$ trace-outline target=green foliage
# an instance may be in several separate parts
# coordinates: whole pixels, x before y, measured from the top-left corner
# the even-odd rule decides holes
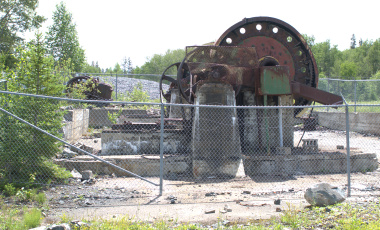
[[[40,193],[37,193],[34,199],[36,200],[39,205],[42,205],[47,201],[46,194],[42,192],[38,192]]]
[[[66,8],[65,4],[62,2],[56,6],[56,9],[53,14],[53,25],[50,26],[47,33],[46,38],[49,50],[49,51],[53,56],[56,61],[56,65],[61,65],[65,62],[68,62],[69,69],[76,72],[80,72],[85,65],[86,61],[85,56],[85,51],[80,46],[75,24],[73,21],[72,15]]]
[[[41,210],[37,209],[38,208],[33,208],[29,210],[26,209],[28,208],[24,208],[23,221],[23,226],[27,229],[35,228],[41,225],[42,215]]]
[[[330,43],[330,40],[326,40],[328,41],[317,43],[311,47],[311,49],[316,60],[319,72],[324,74],[329,77],[332,77],[333,72],[335,63],[337,63],[341,58],[341,52],[338,50],[336,45],[332,46]]]
[[[23,41],[22,34],[23,33],[40,27],[45,18],[35,13],[38,5],[38,0],[15,0],[7,1],[0,1],[0,53],[3,53],[5,58],[4,62],[7,67],[13,68],[16,60],[13,55],[14,49],[16,47]]]
[[[149,102],[150,100],[149,96],[147,92],[143,91],[143,86],[141,82],[138,82],[137,84],[132,91],[133,92],[127,92],[127,94],[125,100],[125,101],[132,102]]]
[[[44,181],[53,175],[57,173],[57,169],[52,165],[48,161],[59,152],[61,144],[54,139],[43,134],[39,131],[4,114],[0,114],[0,134],[3,141],[0,144],[0,168],[4,170],[4,176],[3,180],[10,181],[18,181],[27,183],[31,183],[31,179],[39,178]],[[36,39],[29,43],[25,50],[21,49],[17,52],[19,52],[17,67],[14,71],[9,71],[5,74],[8,81],[8,90],[18,92],[43,95],[56,96],[62,96],[64,89],[64,85],[57,83],[61,81],[61,76],[57,74],[53,74],[53,66],[54,60],[50,57],[46,56],[47,52],[41,34],[37,34]],[[57,101],[49,99],[44,99],[13,95],[1,95],[0,100],[1,107],[5,107],[8,111],[42,129],[47,131],[53,135],[60,136],[60,131],[62,127],[63,112],[60,109],[61,103]]]
[[[92,62],[92,64],[90,65],[87,63],[85,63],[83,67],[82,72],[87,73],[101,73],[102,71],[98,64],[98,62]]]
[[[352,80],[357,78],[357,74],[358,66],[353,62],[344,61],[340,66],[340,76],[344,77],[346,79]]]
[[[117,117],[118,119],[121,115],[123,111],[123,110],[121,107],[118,112],[107,112],[107,114],[109,121],[110,121],[114,124],[118,123],[117,122]]]
[[[314,35],[309,36],[305,34],[301,35],[303,36],[306,42],[311,49],[315,44],[315,39]]]
[[[68,95],[66,95],[70,98],[81,99],[86,99],[86,93],[94,91],[97,86],[93,81],[93,78],[90,78],[86,81],[80,82],[76,82],[69,88],[67,90]]]
[[[17,189],[11,184],[6,184],[4,187],[4,189],[5,195],[10,196],[12,196],[16,194]]]
[[[134,70],[134,74],[162,74],[165,69],[172,64],[177,62],[181,62],[185,56],[185,50],[183,49],[178,49],[176,50],[168,50],[164,55],[158,54],[152,55],[154,56],[150,58],[149,57],[146,63],[140,67],[136,67]],[[141,77],[136,77],[136,78],[149,80],[156,81],[158,82],[160,78],[159,77],[143,76],[139,76]],[[171,68],[173,69],[165,74],[169,75],[176,75],[176,73],[175,68]]]

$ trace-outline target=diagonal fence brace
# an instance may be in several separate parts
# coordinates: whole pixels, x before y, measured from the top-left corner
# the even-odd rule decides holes
[[[1,111],[10,116],[30,126],[47,135],[71,147],[89,156],[93,157],[93,158],[122,171],[130,175],[131,175],[140,179],[156,186],[158,186],[160,185],[155,183],[151,181],[150,181],[145,178],[138,175],[134,173],[124,169],[101,158],[88,152],[77,147],[53,135],[42,129],[41,129],[34,125],[26,121],[7,111],[0,107],[0,111]]]

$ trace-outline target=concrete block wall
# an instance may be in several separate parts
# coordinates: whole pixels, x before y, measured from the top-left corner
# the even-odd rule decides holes
[[[350,127],[350,131],[365,133],[380,135],[380,118],[379,120],[380,113],[350,113],[349,116]],[[333,129],[342,130],[346,130],[346,114],[341,112],[314,112],[318,118],[318,125]]]

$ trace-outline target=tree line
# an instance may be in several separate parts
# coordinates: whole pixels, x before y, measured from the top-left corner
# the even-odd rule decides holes
[[[125,56],[120,63],[115,63],[115,67],[102,68],[97,61],[87,62],[85,52],[79,43],[78,35],[72,15],[67,9],[64,3],[62,2],[57,5],[53,15],[53,23],[49,28],[43,39],[46,44],[47,54],[52,56],[54,60],[54,67],[60,70],[75,72],[90,73],[129,74],[141,74],[143,75],[134,77],[158,81],[158,77],[144,77],[143,74],[155,74],[160,74],[170,65],[176,62],[181,62],[185,54],[185,49],[169,50],[163,54],[155,54],[147,59],[143,65],[134,67],[131,58]],[[338,49],[337,45],[332,45],[329,39],[323,42],[316,43],[314,35],[304,35],[305,38],[315,57],[321,78],[363,79],[380,78],[379,74],[380,64],[380,38],[374,41],[361,39],[357,42],[354,34],[351,39],[351,44],[350,48],[342,51]],[[17,61],[17,50],[21,47],[26,47],[27,44],[19,34],[29,30],[37,30],[46,19],[35,12],[38,4],[38,0],[12,0],[8,1],[1,1],[0,6],[1,13],[0,20],[0,62],[4,68],[14,68]],[[175,74],[172,69],[168,74]],[[348,38],[346,42],[350,42]]]
[[[337,45],[332,45],[329,40],[315,44],[315,37],[313,36],[304,35],[305,38],[312,51],[317,63],[318,68],[321,78],[327,77],[332,78],[338,78],[352,80],[376,78],[380,77],[379,73],[380,69],[380,38],[374,41],[370,40],[359,40],[359,44],[357,46],[355,35],[352,36],[350,48],[342,51],[338,50]]]

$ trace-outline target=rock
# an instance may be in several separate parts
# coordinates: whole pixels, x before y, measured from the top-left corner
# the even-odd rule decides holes
[[[70,226],[68,225],[70,224],[62,223],[64,224],[57,225],[55,224],[50,226],[45,230],[71,230]]]
[[[334,187],[327,183],[319,183],[321,184],[317,184],[312,187],[307,189],[304,195],[304,196],[308,203],[309,203],[314,206],[321,206],[334,205],[334,204],[343,202],[345,200],[345,196],[342,190],[338,189],[339,188]]]
[[[206,214],[208,214],[215,213],[215,209],[208,209],[210,210],[206,210],[205,213]]]
[[[62,156],[66,158],[72,158],[78,155],[77,153],[73,151],[68,148],[65,148],[62,153]]]
[[[243,191],[242,194],[251,194],[251,191]]]
[[[178,198],[173,195],[169,195],[167,198],[167,200],[178,200],[176,199]]]
[[[48,228],[45,226],[41,226],[39,227],[38,227],[30,229],[28,230],[45,230]]]
[[[232,208],[231,208],[227,205],[225,205],[224,208],[225,211],[228,212],[232,212]]]
[[[91,224],[80,221],[73,221],[72,220],[71,225],[73,228],[74,229],[82,229],[83,226],[83,229],[88,229],[91,225]]]
[[[280,205],[281,204],[281,200],[280,199],[276,199],[275,201],[274,199],[274,204],[276,205]]]
[[[73,178],[81,179],[82,178],[82,174],[81,174],[74,168],[71,172]]]
[[[277,207],[276,210],[276,212],[281,212],[282,211],[281,208]]]
[[[210,193],[206,193],[205,196],[207,197],[212,196],[216,196],[216,193],[212,192],[208,192]]]
[[[86,171],[82,171],[82,180],[88,180],[93,179],[93,172],[90,170],[84,170]]]

